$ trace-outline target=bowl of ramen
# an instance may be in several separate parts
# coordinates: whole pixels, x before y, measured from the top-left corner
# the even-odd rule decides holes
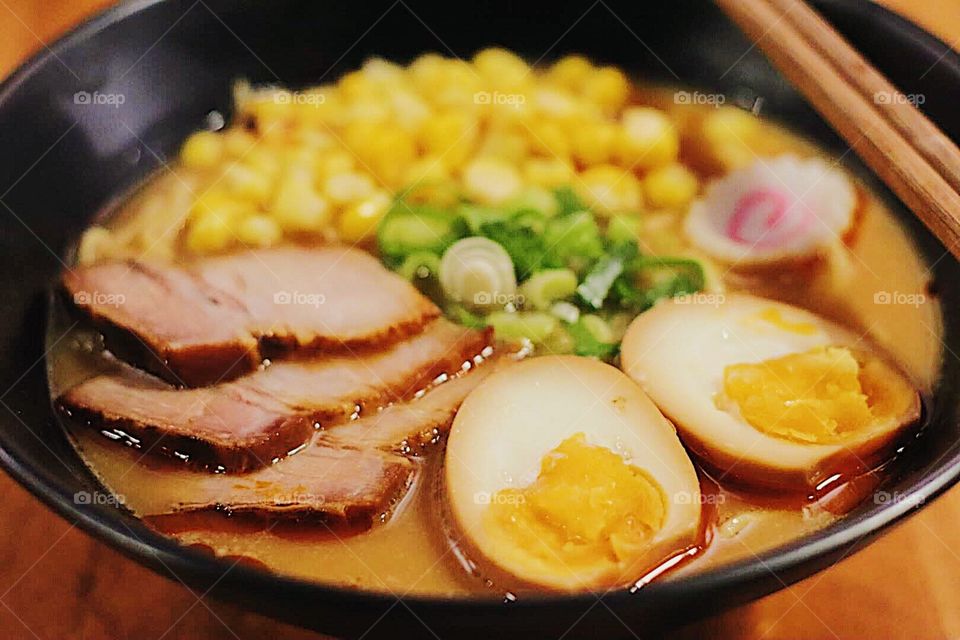
[[[124,5],[91,21],[24,66],[0,90],[0,123],[7,152],[0,164],[5,249],[1,458],[6,470],[60,514],[141,562],[214,595],[297,624],[342,635],[490,634],[584,635],[662,630],[773,591],[833,563],[957,481],[957,263],[856,160],[712,5],[685,1],[665,12],[624,3],[576,6],[482,4],[472,16],[430,5],[315,6],[295,2],[252,7],[149,2]],[[874,5],[824,3],[824,14],[950,134],[960,132],[953,106],[960,93],[960,61],[943,44]]]

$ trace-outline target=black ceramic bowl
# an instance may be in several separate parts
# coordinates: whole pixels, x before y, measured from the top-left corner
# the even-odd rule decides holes
[[[462,57],[495,42],[539,61],[575,51],[624,67],[644,79],[698,87],[751,101],[761,96],[764,112],[831,147],[841,142],[710,2],[641,3],[636,1],[427,3],[410,0],[368,3],[284,1],[239,5],[213,0],[127,3],[98,17],[39,54],[0,87],[0,442],[0,460],[8,472],[59,514],[158,572],[280,619],[340,635],[430,636],[511,634],[617,636],[685,622],[758,597],[815,572],[862,545],[955,482],[960,469],[956,358],[947,357],[926,433],[907,450],[885,490],[901,500],[867,503],[831,527],[761,557],[687,578],[653,584],[635,593],[527,598],[515,603],[378,595],[284,578],[186,549],[148,529],[130,514],[109,505],[76,504],[74,493],[95,488],[94,480],[69,444],[49,405],[43,351],[46,292],[57,276],[70,243],[98,210],[174,156],[180,142],[214,109],[229,115],[231,83],[235,78],[297,86],[332,78],[375,54],[402,61],[428,50]],[[825,15],[906,93],[924,95],[923,109],[955,139],[960,139],[960,59],[941,42],[875,5],[850,0],[818,3]],[[900,207],[900,215],[935,268],[936,287],[945,307],[947,353],[960,352],[959,264]]]

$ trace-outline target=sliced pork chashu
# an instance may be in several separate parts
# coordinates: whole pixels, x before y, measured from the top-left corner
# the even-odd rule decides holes
[[[332,446],[352,446],[395,451],[407,454],[415,454],[446,435],[461,404],[468,394],[491,373],[510,365],[514,360],[510,355],[498,355],[470,371],[435,386],[419,397],[411,401],[393,404],[354,420],[325,429],[320,436],[320,442]]]
[[[256,469],[306,443],[317,429],[346,420],[355,413],[373,410],[411,397],[438,376],[457,374],[490,348],[491,334],[466,328],[439,319],[421,333],[385,349],[363,355],[332,356],[310,361],[283,361],[231,382],[194,389],[177,389],[127,366],[116,373],[96,376],[64,392],[56,404],[68,417],[141,447],[186,458],[195,463],[235,472]]]
[[[198,386],[220,382],[255,370],[264,359],[284,357],[292,352],[343,353],[383,346],[418,332],[441,312],[404,279],[384,268],[374,257],[358,249],[335,245],[317,248],[281,247],[199,259],[185,266],[139,262],[108,263],[65,272],[62,282],[73,304],[97,323],[114,352],[177,385]]]
[[[409,400],[392,404],[368,415],[323,430],[315,440],[301,450],[271,466],[242,475],[204,474],[181,470],[179,478],[190,478],[189,500],[174,502],[164,509],[155,507],[145,513],[159,528],[166,530],[190,530],[223,527],[227,523],[219,515],[244,524],[251,521],[267,526],[277,522],[318,523],[332,527],[367,528],[388,514],[403,496],[413,481],[415,466],[406,455],[419,452],[446,434],[460,405],[467,394],[491,373],[513,363],[511,356],[494,356],[474,363],[470,368],[447,380],[441,380],[424,392]]]
[[[415,465],[405,456],[375,449],[358,449],[313,445],[271,466],[240,476],[209,474],[191,486],[190,499],[174,505],[167,511],[144,515],[162,530],[204,528],[204,521],[196,516],[220,515],[241,520],[257,520],[268,524],[279,521],[320,524],[357,529],[367,528],[387,514],[402,497],[412,482]]]

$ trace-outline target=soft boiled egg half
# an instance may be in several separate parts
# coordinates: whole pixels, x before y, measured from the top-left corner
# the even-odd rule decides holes
[[[591,359],[573,356],[534,357],[490,376],[469,395],[458,412],[449,437],[444,465],[447,497],[456,526],[463,535],[463,546],[489,576],[506,575],[511,588],[527,586],[565,590],[583,590],[628,585],[666,560],[695,546],[700,531],[701,501],[698,476],[675,431],[644,392],[618,369]]]
[[[768,487],[815,488],[839,473],[869,469],[890,451],[900,433],[920,418],[920,397],[914,385],[862,337],[818,316],[794,306],[747,295],[731,295],[697,304],[694,297],[665,301],[634,320],[622,341],[621,367],[644,388],[661,410],[675,422],[686,445],[721,474]]]

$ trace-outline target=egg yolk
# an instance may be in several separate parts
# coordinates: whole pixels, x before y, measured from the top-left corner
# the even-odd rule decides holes
[[[666,517],[666,498],[660,485],[643,470],[629,464],[618,454],[607,448],[588,444],[582,432],[565,440],[543,458],[538,478],[527,487],[503,489],[492,496],[484,524],[510,562],[562,575],[573,575],[580,571],[611,567],[624,567],[646,549],[651,538],[662,526]]]
[[[863,368],[848,348],[840,347],[822,347],[756,363],[730,365],[724,371],[724,396],[738,405],[742,418],[755,428],[771,435],[806,443],[827,443],[840,441],[846,436],[875,424],[880,419],[904,408],[903,402],[892,402],[889,392],[887,400],[875,398],[874,392],[892,391],[897,398],[904,398],[906,385],[894,372],[873,358]]]

